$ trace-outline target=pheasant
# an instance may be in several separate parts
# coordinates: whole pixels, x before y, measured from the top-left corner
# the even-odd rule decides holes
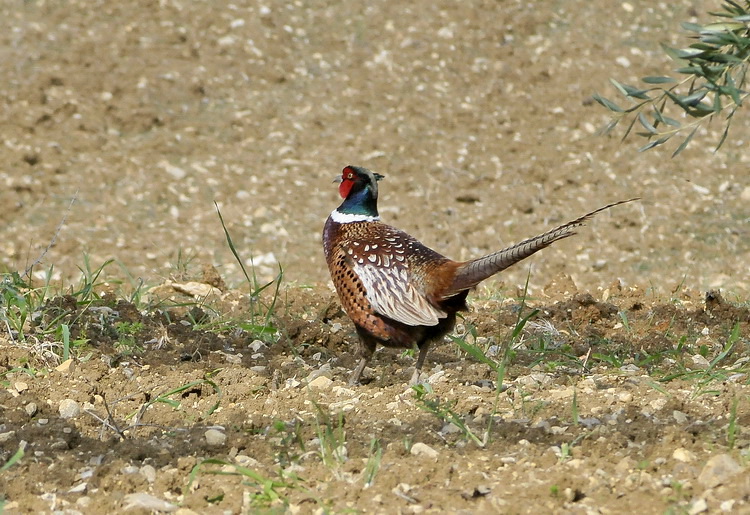
[[[559,240],[576,234],[575,230],[599,212],[637,199],[632,199],[611,203],[542,234],[482,257],[464,262],[454,261],[427,247],[405,232],[381,222],[377,209],[378,183],[384,176],[361,167],[347,166],[336,180],[343,203],[329,215],[324,227],[323,236],[324,253],[334,285],[344,310],[353,322],[359,337],[358,352],[360,359],[349,380],[352,385],[359,383],[363,371],[379,344],[388,347],[413,348],[415,344],[419,351],[411,384],[417,381],[431,342],[441,339],[454,328],[457,312],[468,309],[466,302],[468,292],[482,281]]]

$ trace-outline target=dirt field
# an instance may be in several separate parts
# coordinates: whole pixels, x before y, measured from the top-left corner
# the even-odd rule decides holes
[[[630,82],[671,69],[658,43],[686,44],[678,24],[718,7],[718,2],[383,2],[233,3],[162,1],[123,2],[40,1],[0,3],[0,271],[23,271],[42,256],[32,275],[76,288],[87,261],[94,270],[110,259],[96,290],[105,298],[88,304],[62,296],[49,303],[23,336],[0,327],[0,468],[21,447],[25,455],[0,473],[0,496],[6,513],[217,512],[518,513],[717,512],[750,513],[750,378],[750,272],[750,190],[747,146],[750,117],[737,114],[728,142],[714,155],[720,125],[701,132],[677,159],[669,159],[674,146],[638,154],[639,140],[595,135],[609,114],[590,99],[593,92],[615,97],[608,77]],[[427,356],[428,387],[421,394],[407,386],[413,356],[378,351],[363,386],[347,386],[355,335],[330,286],[320,244],[323,221],[340,200],[331,181],[346,164],[363,165],[387,176],[380,186],[380,215],[451,258],[467,259],[523,239],[613,200],[641,196],[642,200],[602,214],[579,233],[482,285],[470,299],[472,310],[457,330],[458,336],[490,353],[507,343],[519,316],[539,310],[514,344],[500,394],[495,372],[446,343]],[[284,269],[270,332],[260,334],[247,323],[248,288],[224,236],[214,203],[218,204],[240,255],[264,283]],[[192,280],[218,287],[202,307],[143,309],[157,295],[196,304],[170,285]],[[59,335],[42,332],[44,324],[63,320],[83,343],[69,362],[61,360]],[[530,288],[525,308],[519,301],[527,276]],[[151,297],[129,298],[137,290]]]

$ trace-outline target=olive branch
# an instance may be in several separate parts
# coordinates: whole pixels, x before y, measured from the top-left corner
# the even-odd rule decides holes
[[[675,136],[687,134],[671,156],[674,157],[686,148],[699,128],[719,116],[724,116],[724,130],[714,150],[718,150],[726,140],[735,113],[741,108],[749,93],[744,89],[750,54],[750,1],[745,1],[743,6],[731,0],[726,0],[721,12],[710,12],[715,19],[709,24],[681,23],[684,29],[695,34],[690,38],[696,41],[684,49],[677,49],[661,44],[666,54],[681,66],[674,71],[684,76],[681,80],[667,76],[647,76],[640,79],[646,86],[639,88],[610,79],[617,91],[629,101],[629,107],[624,107],[596,93],[592,98],[613,113],[610,121],[599,132],[607,135],[620,123],[627,124],[623,140],[630,134],[637,122],[643,130],[635,133],[650,140],[637,151],[642,152],[663,144]]]

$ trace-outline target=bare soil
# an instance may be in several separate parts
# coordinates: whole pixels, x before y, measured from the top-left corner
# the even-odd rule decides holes
[[[716,7],[713,2],[409,2],[212,3],[169,1],[55,2],[41,1],[0,4],[0,268],[22,271],[32,264],[35,279],[76,285],[87,260],[94,269],[110,259],[95,303],[83,305],[64,295],[51,301],[29,327],[26,342],[0,328],[0,465],[25,445],[25,456],[0,474],[0,491],[7,513],[214,512],[566,512],[750,512],[748,335],[750,331],[748,117],[736,116],[730,138],[719,153],[711,152],[722,127],[701,131],[680,158],[669,159],[674,147],[636,153],[641,142],[595,135],[609,114],[590,100],[595,90],[614,97],[609,76],[631,83],[671,68],[658,43],[685,44],[678,25]],[[377,353],[363,386],[348,387],[355,335],[330,286],[320,246],[322,223],[339,200],[331,180],[347,164],[363,165],[384,174],[380,203],[382,217],[450,257],[466,259],[523,239],[613,200],[641,196],[642,201],[604,213],[578,234],[479,287],[458,333],[487,351],[507,343],[520,314],[539,309],[515,344],[500,394],[496,374],[447,342],[428,355],[429,392],[422,398],[407,385],[413,357],[388,350]],[[218,203],[239,253],[263,283],[284,270],[271,333],[259,336],[245,322],[251,302],[213,204]],[[171,296],[189,306],[142,310],[144,304],[122,300],[141,280],[160,298]],[[87,339],[71,361],[60,362],[60,339],[41,330],[54,320],[68,322],[73,339]],[[217,288],[201,306],[172,286],[189,280]],[[425,407],[429,401],[458,416],[484,445]],[[529,277],[529,299],[523,307],[518,299]]]

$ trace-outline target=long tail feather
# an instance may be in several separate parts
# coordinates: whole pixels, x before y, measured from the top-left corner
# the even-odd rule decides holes
[[[612,207],[638,200],[638,197],[609,204],[586,214],[540,235],[525,240],[506,248],[483,257],[466,262],[458,267],[453,283],[444,296],[449,297],[475,286],[482,281],[545,248],[557,241],[575,235],[578,227],[582,226],[595,215]]]

